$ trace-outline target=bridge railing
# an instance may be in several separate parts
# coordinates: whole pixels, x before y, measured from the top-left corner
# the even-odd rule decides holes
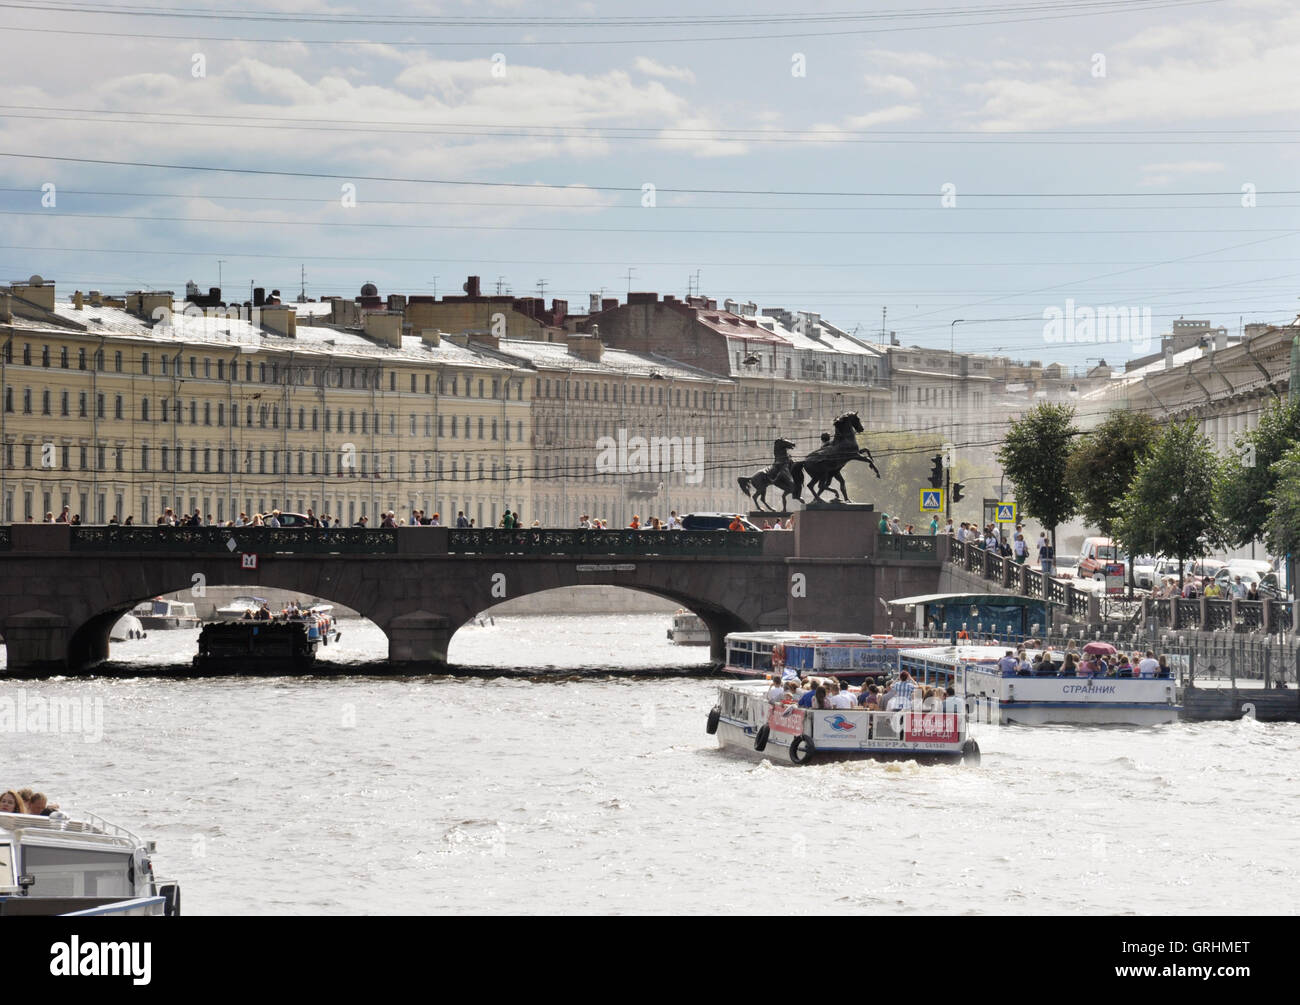
[[[626,555],[711,556],[755,556],[763,554],[764,533],[721,531],[667,531],[522,528],[513,530],[485,528],[481,529],[453,529],[449,532],[448,551],[454,554]]]
[[[933,536],[901,534],[877,534],[877,557],[900,560],[933,561],[938,557],[937,538]]]
[[[295,529],[264,527],[176,527],[112,525],[91,527],[75,526],[71,528],[71,550],[87,552],[157,552],[222,553],[376,554],[397,553],[397,529],[385,528],[309,528]]]
[[[10,526],[0,526],[0,550],[6,551],[11,549],[12,543],[12,536]]]

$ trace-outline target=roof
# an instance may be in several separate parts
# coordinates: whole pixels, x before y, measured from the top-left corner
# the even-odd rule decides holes
[[[499,353],[518,358],[539,369],[562,370],[585,373],[595,376],[636,376],[649,378],[656,374],[666,379],[717,382],[726,378],[673,361],[659,355],[605,347],[599,362],[570,353],[566,342],[547,342],[523,339],[502,339],[499,344]]]
[[[70,303],[60,302],[55,304],[55,316],[84,326],[89,336],[115,336],[174,346],[181,340],[184,344],[230,350],[260,350],[314,354],[327,357],[350,356],[374,361],[391,360],[413,363],[469,366],[501,370],[511,369],[510,363],[443,338],[437,347],[426,343],[417,335],[403,335],[401,348],[378,343],[362,334],[360,329],[322,325],[298,324],[295,338],[268,332],[247,320],[176,311],[171,314],[170,326],[151,324],[122,308],[86,304],[80,312]],[[15,315],[12,322],[15,328],[66,331],[52,328],[47,322]],[[320,308],[319,304],[285,304],[292,308]],[[296,313],[319,314],[319,309]]]

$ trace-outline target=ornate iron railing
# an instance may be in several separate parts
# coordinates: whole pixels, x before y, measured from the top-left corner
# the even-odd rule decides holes
[[[486,529],[452,529],[449,533],[448,552],[456,554],[638,555],[703,556],[754,556],[762,553],[764,534],[752,532],[710,531],[688,531],[598,530],[527,528],[512,530]]]
[[[933,536],[915,535],[877,534],[877,556],[905,560],[930,561],[937,559],[937,538]]]
[[[1172,598],[1169,602],[1176,605],[1178,613],[1178,625],[1180,629],[1199,629],[1201,624],[1201,608],[1199,599],[1186,599]]]
[[[1290,632],[1292,627],[1293,607],[1291,602],[1276,600],[1271,600],[1270,619],[1270,628],[1272,632]]]
[[[1026,575],[1026,595],[1030,597],[1043,599],[1044,584],[1045,576],[1040,572],[1032,569],[1028,569]]]
[[[397,549],[397,530],[389,528],[309,528],[295,529],[264,527],[177,527],[112,525],[91,527],[72,527],[71,549],[76,551],[228,553],[371,554],[395,553]]]
[[[1072,589],[1065,592],[1067,600],[1067,613],[1072,618],[1086,619],[1088,615],[1088,604],[1089,594],[1083,590]]]
[[[1215,630],[1232,629],[1231,600],[1208,599],[1206,602],[1207,618],[1208,623],[1200,627],[1206,630]]]
[[[1047,600],[1060,605],[1065,606],[1066,600],[1066,593],[1065,584],[1048,576],[1046,580]]]
[[[1235,627],[1256,631],[1261,629],[1263,625],[1263,601],[1237,600],[1237,618]]]

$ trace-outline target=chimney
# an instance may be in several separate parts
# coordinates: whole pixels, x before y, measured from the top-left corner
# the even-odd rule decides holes
[[[262,307],[266,302],[265,289],[259,287],[253,289],[253,299],[252,306],[257,307]]]
[[[599,337],[598,326],[592,326],[590,335],[567,334],[566,339],[567,349],[570,354],[592,362],[600,362],[603,355],[603,345]]]
[[[73,305],[75,310],[80,311],[84,309],[84,298],[82,292],[79,290],[75,290],[73,296]]]
[[[442,337],[442,332],[437,329],[425,329],[420,332],[422,343],[427,346],[436,347],[440,345]]]
[[[612,310],[618,308],[619,303],[617,298],[605,298],[601,301],[602,307],[601,306],[602,311]]]
[[[448,334],[444,337],[453,344],[463,347],[467,347],[470,337],[468,333],[464,332],[458,332],[460,333]]]
[[[602,311],[600,294],[589,294],[589,313],[593,314]]]
[[[40,275],[32,275],[27,282],[16,282],[11,284],[12,294],[20,298],[50,311],[55,310],[55,287],[53,281],[45,280]]]
[[[1164,367],[1166,371],[1172,370],[1174,366],[1174,361],[1175,349],[1172,339],[1167,341],[1164,350]]]
[[[169,322],[170,316],[174,309],[173,291],[165,291],[145,292],[141,291],[137,294],[138,298],[138,309],[140,317],[147,320]]]
[[[727,312],[734,314],[738,313],[739,303],[733,299],[727,299],[724,303],[724,307]]]
[[[88,294],[91,307],[102,307],[102,300],[101,291],[97,290],[91,290]]]
[[[407,299],[405,295],[397,294],[390,294],[387,299],[387,306],[389,311],[405,311],[407,304]]]
[[[462,287],[464,291],[469,297],[474,298],[481,297],[480,277],[471,275],[467,279],[466,283]]]
[[[273,304],[263,306],[260,310],[260,322],[263,329],[285,337],[296,338],[296,323],[297,317],[296,310],[290,305]]]
[[[367,336],[377,341],[398,349],[402,348],[402,326],[403,318],[401,313],[382,310],[367,311],[364,317],[364,329]]]
[[[0,322],[8,323],[12,321],[12,300],[11,296],[8,292],[0,291]]]
[[[1226,328],[1220,327],[1215,331],[1213,344],[1216,351],[1221,351],[1227,348],[1228,336]]]

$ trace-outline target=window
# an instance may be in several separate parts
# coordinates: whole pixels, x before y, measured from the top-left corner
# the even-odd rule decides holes
[[[86,370],[86,352],[85,348],[78,348],[78,370]]]
[[[142,375],[149,375],[150,369],[150,361],[148,352],[142,352],[140,360],[141,371]]]
[[[69,392],[65,390],[61,392],[60,411],[61,415],[67,417],[70,413],[69,396]]]
[[[149,445],[145,444],[140,447],[140,465],[141,471],[146,472],[150,471],[150,450]]]
[[[225,363],[224,359],[218,359],[217,364],[217,376],[218,380],[225,380]],[[232,365],[232,375],[234,372],[234,368]]]
[[[115,395],[115,405],[114,414],[115,419],[119,420],[123,419],[123,410],[124,406],[123,397],[120,395]]]
[[[131,853],[42,846],[25,842],[23,858],[23,871],[34,877],[35,881],[29,892],[34,896],[93,897],[120,899],[132,896],[131,878]]]
[[[42,390],[42,415],[51,415],[51,395],[49,390]]]
[[[168,422],[169,410],[169,399],[161,399],[161,422],[165,423]]]
[[[318,428],[318,411],[314,408],[311,414],[311,429],[315,432]]]
[[[217,426],[219,427],[224,426],[224,403],[219,402],[217,406]]]
[[[105,417],[105,396],[102,394],[96,394],[96,417],[101,419]]]
[[[482,440],[484,437],[484,418],[480,416],[478,419],[478,439]]]
[[[67,369],[69,366],[68,350],[66,346],[60,347],[60,362],[61,368]]]
[[[41,366],[47,368],[50,366],[50,351],[48,345],[42,346],[41,353]]]
[[[204,419],[203,423],[206,427],[211,425],[211,402],[205,402],[203,411],[204,415]]]

